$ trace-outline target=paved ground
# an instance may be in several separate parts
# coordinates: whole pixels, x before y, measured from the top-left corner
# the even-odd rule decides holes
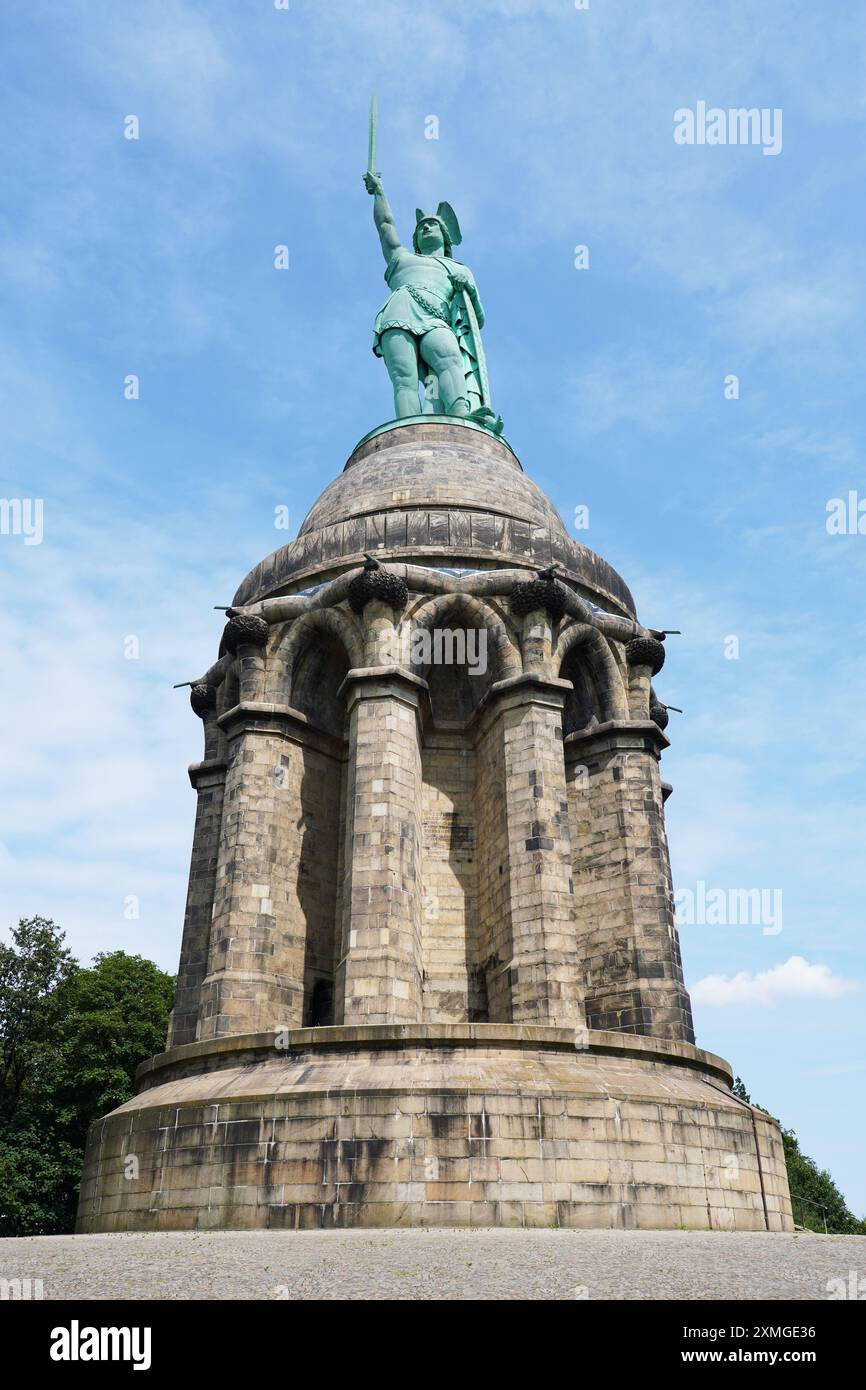
[[[866,1237],[737,1233],[429,1229],[235,1233],[173,1233],[0,1239],[0,1279],[41,1278],[44,1299],[252,1299],[361,1300],[732,1299],[823,1300],[832,1290],[827,1281],[841,1280],[848,1289],[852,1273],[866,1284]]]

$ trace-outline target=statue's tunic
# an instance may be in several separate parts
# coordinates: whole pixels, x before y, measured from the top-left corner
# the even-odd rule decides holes
[[[380,341],[383,333],[391,328],[401,328],[412,333],[418,341],[430,330],[444,326],[453,329],[452,306],[454,291],[446,260],[436,256],[418,254],[401,246],[395,249],[383,274],[392,293],[377,315],[374,326],[373,353],[382,357]]]

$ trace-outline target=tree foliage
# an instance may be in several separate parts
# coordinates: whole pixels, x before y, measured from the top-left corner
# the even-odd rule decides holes
[[[0,1235],[58,1234],[73,1230],[84,1148],[89,1122],[132,1097],[134,1072],[141,1061],[163,1049],[175,980],[146,959],[120,951],[96,956],[90,969],[78,964],[64,945],[64,934],[51,919],[35,917],[18,922],[10,943],[0,943]]]

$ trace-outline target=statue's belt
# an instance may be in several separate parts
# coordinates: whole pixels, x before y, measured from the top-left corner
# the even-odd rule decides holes
[[[443,299],[438,303],[428,298],[424,292],[414,285],[409,285],[404,287],[419,306],[421,308],[432,316],[440,319],[449,324],[450,318],[447,301]],[[430,290],[430,294],[436,294],[436,291]]]

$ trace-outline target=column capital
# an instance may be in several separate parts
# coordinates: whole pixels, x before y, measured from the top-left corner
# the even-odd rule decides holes
[[[573,689],[572,682],[560,678],[543,676],[533,672],[523,672],[493,683],[478,704],[466,727],[473,729],[473,737],[482,735],[494,719],[506,709],[536,704],[552,707],[561,712],[564,707],[567,695]]]
[[[548,703],[563,704],[566,696],[573,688],[571,681],[557,677],[549,677],[530,671],[516,674],[493,683],[487,698],[504,696],[519,692],[530,698],[539,698]]]
[[[670,746],[670,742],[655,722],[650,720],[621,721],[610,720],[588,729],[567,734],[564,741],[566,759],[583,758],[589,755],[611,751],[646,751],[659,758],[663,750]]]
[[[223,759],[209,759],[191,764],[188,768],[188,774],[192,787],[197,790],[219,784],[224,780],[227,768],[227,762]]]
[[[405,668],[397,665],[354,668],[349,670],[336,694],[345,694],[349,709],[360,698],[399,698],[419,709],[423,698],[428,692],[427,682]]]
[[[237,704],[220,716],[217,722],[225,731],[227,737],[230,741],[243,733],[281,733],[297,742],[309,744],[324,752],[342,754],[345,741],[336,735],[319,728],[304,714],[291,706],[272,702],[259,702],[249,701]]]

